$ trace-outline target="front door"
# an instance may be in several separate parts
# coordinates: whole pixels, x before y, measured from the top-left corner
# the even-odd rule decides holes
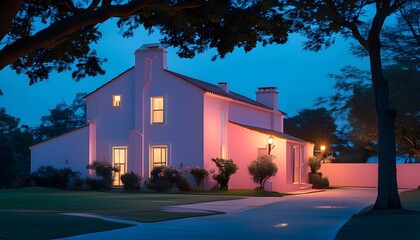
[[[293,182],[295,183],[299,183],[301,182],[301,178],[300,174],[301,168],[302,148],[299,146],[292,146],[292,152],[293,170]]]
[[[121,175],[125,174],[127,171],[127,147],[125,146],[120,146],[116,147],[113,147],[112,152],[112,161],[113,167],[115,167],[119,169],[119,171],[114,173],[114,180],[113,185],[116,186],[121,186],[123,185],[121,181]]]

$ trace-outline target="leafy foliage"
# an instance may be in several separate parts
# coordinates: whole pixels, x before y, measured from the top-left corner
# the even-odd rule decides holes
[[[82,93],[78,93],[70,106],[64,102],[57,104],[55,108],[50,110],[50,114],[46,115],[41,118],[41,123],[35,130],[35,134],[37,141],[43,141],[47,139],[52,138],[71,131],[75,129],[86,125],[86,103],[83,99],[86,94]]]
[[[257,159],[252,161],[250,165],[248,166],[248,170],[253,179],[254,182],[261,185],[259,186],[264,189],[265,182],[271,177],[276,175],[277,171],[278,170],[276,165],[273,161],[271,156],[267,155],[262,155],[257,158]]]
[[[314,156],[309,158],[308,163],[310,167],[311,171],[311,173],[317,173],[320,169],[322,164],[320,159],[318,159],[318,158]]]
[[[105,161],[94,161],[94,162],[88,165],[87,168],[95,171],[96,176],[102,178],[100,179],[101,187],[102,189],[107,190],[111,188],[112,187],[113,179],[113,172],[117,172],[120,170],[117,168],[112,166],[109,162]]]
[[[207,170],[203,168],[196,166],[193,167],[187,170],[190,171],[191,175],[193,175],[195,179],[197,186],[201,185],[201,184],[204,180],[209,174]]]
[[[279,13],[283,6],[277,1],[236,1],[224,0],[160,1],[130,0],[103,0],[93,1],[77,0],[55,1],[25,1],[8,1],[0,2],[0,21],[0,37],[3,47],[0,51],[0,70],[9,64],[19,74],[26,74],[32,84],[48,78],[51,72],[72,71],[72,77],[77,81],[84,77],[104,74],[103,64],[106,60],[98,56],[92,46],[98,42],[102,36],[99,25],[111,18],[118,18],[117,26],[121,31],[123,37],[134,37],[134,30],[142,26],[150,32],[159,31],[162,36],[161,43],[179,48],[178,53],[181,57],[191,57],[210,48],[216,48],[221,58],[238,47],[250,52],[260,41],[263,45],[274,43],[285,43],[287,39],[288,24]]]
[[[212,160],[215,164],[218,169],[218,173],[215,173],[213,169],[211,172],[213,174],[212,178],[217,181],[219,189],[222,190],[228,190],[228,185],[230,178],[231,175],[235,174],[238,169],[239,169],[232,159],[226,160],[227,159],[216,158],[212,158]]]
[[[315,144],[315,148],[318,148],[322,145],[326,145],[330,147],[333,145],[337,145],[341,143],[341,139],[336,135],[337,127],[335,123],[335,119],[332,117],[330,112],[325,108],[319,108],[315,109],[304,109],[300,110],[296,116],[287,118],[284,121],[284,131],[289,134],[306,140]]]
[[[190,190],[191,188],[188,184],[185,176],[179,171],[177,169],[165,166],[157,166],[159,167],[154,167],[151,172],[151,177],[149,183],[149,187],[158,191],[164,191],[171,187],[172,186],[177,187],[183,190]]]
[[[0,108],[0,188],[5,187],[10,187],[16,181],[26,176],[29,176],[30,160],[30,153],[29,146],[35,142],[32,135],[32,129],[25,125],[21,126],[20,123],[20,119],[7,114],[5,108]]]
[[[139,190],[140,188],[140,182],[142,179],[139,175],[133,172],[129,172],[131,173],[126,173],[122,175],[121,176],[121,180],[124,185],[124,189],[127,190]]]
[[[72,178],[77,178],[80,176],[80,172],[73,171],[71,168],[62,168],[58,169],[51,166],[41,166],[30,175],[36,186],[56,188],[68,188],[69,180]]]

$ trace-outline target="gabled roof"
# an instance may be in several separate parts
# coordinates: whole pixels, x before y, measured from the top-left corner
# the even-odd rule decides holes
[[[269,107],[252,99],[232,91],[226,92],[218,86],[210,83],[193,78],[174,72],[168,70],[164,70],[167,72],[205,91],[209,92],[236,100],[267,109],[273,109]],[[134,68],[135,67],[131,67],[109,81],[104,84],[85,96],[85,99],[99,90],[109,84]],[[283,115],[287,115],[287,114],[279,110]]]
[[[222,89],[218,86],[213,84],[189,77],[184,75],[167,70],[166,69],[167,72],[180,78],[198,87],[207,92],[209,92],[236,100],[250,104],[260,107],[268,109],[273,109],[265,105],[254,100],[239,94],[232,91],[227,92]],[[280,111],[282,114],[286,115],[284,112]]]
[[[84,98],[85,99],[97,91],[109,84],[120,77],[121,76],[126,73],[135,68],[134,67],[134,66],[126,70],[121,73],[112,79],[100,86],[93,91],[86,95]]]
[[[269,135],[271,135],[284,139],[296,142],[305,143],[309,143],[309,142],[293,136],[287,134],[282,132],[277,131],[270,129],[263,128],[247,125],[238,123],[233,121],[228,121],[231,123],[248,129]]]

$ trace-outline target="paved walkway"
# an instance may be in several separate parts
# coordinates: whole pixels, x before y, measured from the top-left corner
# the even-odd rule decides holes
[[[201,211],[206,210],[227,212],[224,214],[175,220],[153,223],[141,223],[136,226],[110,231],[82,235],[66,238],[74,240],[113,239],[208,239],[320,239],[324,240],[333,239],[340,227],[354,214],[374,203],[376,196],[376,189],[339,188],[319,192],[276,198],[262,198],[254,197],[237,200],[195,204],[173,207],[166,210],[177,211]]]

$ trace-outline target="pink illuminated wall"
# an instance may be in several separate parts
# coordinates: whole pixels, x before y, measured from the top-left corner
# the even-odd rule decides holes
[[[278,173],[268,181],[265,187],[268,191],[286,192],[299,190],[301,187],[306,186],[308,165],[307,164],[307,148],[311,148],[311,144],[304,144],[295,142],[291,142],[285,139],[275,138],[274,143],[275,146],[270,154],[274,156],[273,160],[276,164],[278,168]],[[229,158],[233,159],[239,167],[238,172],[232,176],[229,186],[231,188],[243,188],[252,189],[259,186],[252,181],[252,177],[249,175],[248,168],[251,161],[257,158],[259,150],[263,152],[267,147],[267,139],[269,135],[250,130],[235,124],[229,122]],[[300,182],[293,182],[293,164],[289,151],[291,145],[302,147],[302,160],[300,168]]]
[[[323,176],[328,177],[331,186],[341,186],[364,187],[377,187],[378,177],[378,165],[371,163],[330,163],[328,164],[323,164],[320,170],[323,174]],[[397,164],[397,179],[399,188],[416,188],[420,186],[420,164]]]

